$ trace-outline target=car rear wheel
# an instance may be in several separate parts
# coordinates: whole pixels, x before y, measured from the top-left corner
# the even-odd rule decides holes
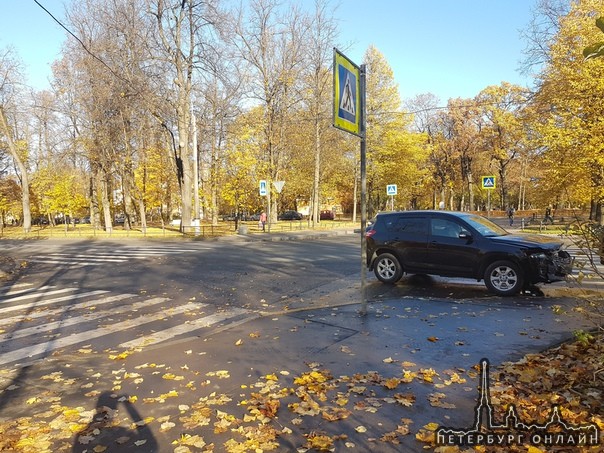
[[[523,287],[524,279],[520,268],[512,262],[508,261],[496,261],[487,267],[484,277],[485,284],[489,291],[500,296],[511,296],[519,293]]]
[[[377,278],[384,283],[395,284],[402,276],[403,272],[400,264],[396,257],[388,253],[383,253],[377,257],[374,263],[374,272]]]

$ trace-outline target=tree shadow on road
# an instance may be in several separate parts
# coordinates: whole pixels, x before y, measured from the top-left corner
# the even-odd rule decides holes
[[[154,453],[159,451],[157,442],[151,430],[127,395],[118,395],[106,391],[101,393],[97,401],[95,414],[91,422],[75,436],[72,452],[82,453],[86,451],[97,451],[94,447],[104,448],[105,453],[114,452],[127,452]],[[119,413],[119,406],[124,406],[130,419],[118,417]]]

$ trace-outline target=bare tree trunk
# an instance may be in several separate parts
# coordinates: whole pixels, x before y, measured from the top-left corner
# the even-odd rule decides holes
[[[91,166],[90,187],[89,197],[90,195],[90,210],[91,224],[95,230],[101,228],[101,215],[99,205],[99,196],[98,192],[99,180],[100,180],[99,175],[98,165],[92,162]]]
[[[111,233],[113,228],[112,221],[109,199],[109,189],[106,175],[102,174],[100,179],[101,191],[101,202],[103,210],[103,214],[105,226],[105,231]]]
[[[145,205],[144,200],[140,199],[139,198],[138,203],[140,220],[141,230],[144,236],[145,233],[146,235],[146,231],[147,225],[146,218]]]
[[[319,196],[320,182],[320,168],[321,146],[321,139],[319,119],[315,117],[315,162],[313,186],[313,210],[312,214],[313,222],[312,221],[313,227],[320,222],[319,212],[320,212]]]
[[[5,136],[8,145],[9,151],[20,173],[19,177],[20,179],[22,195],[23,227],[25,233],[29,233],[31,230],[31,215],[29,193],[29,184],[27,168],[20,157],[5,115],[4,109],[0,106],[0,124],[1,130]]]

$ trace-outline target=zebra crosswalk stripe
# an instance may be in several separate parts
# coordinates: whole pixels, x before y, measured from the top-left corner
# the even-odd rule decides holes
[[[106,263],[121,263],[126,262],[131,259],[142,259],[151,257],[193,252],[196,250],[183,248],[147,247],[125,247],[116,252],[112,249],[104,247],[98,247],[86,254],[78,253],[71,254],[67,253],[50,253],[40,256],[33,257],[28,260],[33,263],[56,264],[77,266],[94,266]]]
[[[156,321],[165,317],[165,313],[161,312],[153,316],[144,315],[106,326],[102,326],[95,329],[73,334],[63,337],[55,338],[50,341],[44,342],[3,353],[0,357],[0,365],[25,360],[36,356],[54,351],[61,348],[87,342],[100,337],[113,334],[118,331],[126,330]],[[207,327],[221,320],[227,319],[241,313],[246,310],[234,308],[226,312],[197,319],[193,324],[198,328]],[[139,340],[146,344],[143,337],[137,340]],[[191,330],[189,325],[184,332]],[[197,308],[198,306],[192,304],[192,308]],[[183,327],[187,324],[176,327]],[[166,330],[167,332],[175,328]]]
[[[60,328],[64,328],[82,323],[91,321],[109,316],[103,312],[93,312],[91,313],[86,313],[80,316],[76,316],[61,320],[46,323],[42,325],[20,329],[15,332],[0,334],[0,342],[29,336],[29,335],[38,334]],[[155,305],[168,300],[168,298],[155,298],[143,301],[131,305],[115,308],[111,310],[111,315],[116,315]],[[48,316],[48,313],[38,313],[43,316]],[[19,317],[15,317],[12,321],[19,321]]]
[[[5,349],[0,356],[0,366],[11,363],[22,364],[39,359],[57,350],[128,330],[136,334],[138,327],[164,320],[169,317],[205,310],[210,305],[188,302],[174,306],[169,304],[163,309],[114,323],[114,317],[135,312],[140,312],[171,300],[169,297],[154,297],[101,310],[102,306],[139,296],[131,293],[111,295],[105,290],[96,290],[77,293],[79,289],[74,287],[60,288],[50,285],[46,285],[35,288],[30,284],[17,284],[0,288],[0,326],[14,325],[14,330],[0,334],[0,350]],[[239,308],[233,308],[226,311],[188,320],[178,325],[159,330],[123,343],[117,347],[133,348],[154,344],[232,319],[237,323],[243,322],[248,318],[242,318],[249,311]],[[49,319],[46,323],[28,326],[23,323],[45,318]],[[96,322],[97,326],[83,331],[77,327]],[[13,342],[24,338],[29,344],[25,346]],[[69,334],[59,329],[74,328],[76,333]],[[41,335],[46,335],[49,341],[40,341]],[[85,298],[90,300],[76,301]],[[67,306],[60,302],[68,302]],[[16,349],[8,350],[11,346]]]
[[[26,309],[36,308],[42,306],[50,305],[59,302],[80,298],[102,294],[110,292],[106,290],[95,290],[90,292],[81,293],[40,301],[33,302],[23,305],[12,306],[6,307],[0,309],[0,314],[15,311]],[[72,288],[68,288],[63,290],[60,290],[60,292],[65,292],[74,290]],[[14,299],[10,299],[9,301],[14,301]]]
[[[162,342],[188,332],[206,327],[209,327],[219,322],[247,313],[245,309],[232,308],[226,312],[218,313],[204,317],[189,321],[189,322],[160,331],[153,334],[120,344],[119,346],[127,349],[150,345]]]
[[[50,317],[63,315],[67,312],[76,312],[79,310],[95,307],[105,304],[130,298],[136,296],[133,294],[121,294],[119,295],[103,297],[99,299],[94,299],[89,301],[72,304],[66,307],[28,313],[24,315],[5,318],[0,318],[0,326],[23,321],[24,319],[31,320],[43,317]]]

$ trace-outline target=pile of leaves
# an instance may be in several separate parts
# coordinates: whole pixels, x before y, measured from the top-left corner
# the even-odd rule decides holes
[[[490,395],[492,405],[502,409],[498,412],[503,412],[511,405],[515,406],[519,419],[542,425],[550,419],[554,407],[559,407],[561,417],[566,423],[576,426],[591,424],[597,425],[600,431],[600,445],[592,446],[561,446],[551,447],[527,445],[516,445],[480,447],[466,449],[454,446],[436,447],[434,451],[438,453],[448,453],[478,451],[487,451],[495,453],[517,452],[544,453],[552,451],[561,452],[601,452],[604,448],[603,432],[604,428],[604,337],[602,333],[592,335],[583,333],[576,341],[567,343],[537,354],[528,354],[517,362],[507,362],[490,373]],[[422,428],[416,437],[433,446],[435,445],[434,431],[439,427],[434,423]],[[498,423],[503,422],[501,414]]]

